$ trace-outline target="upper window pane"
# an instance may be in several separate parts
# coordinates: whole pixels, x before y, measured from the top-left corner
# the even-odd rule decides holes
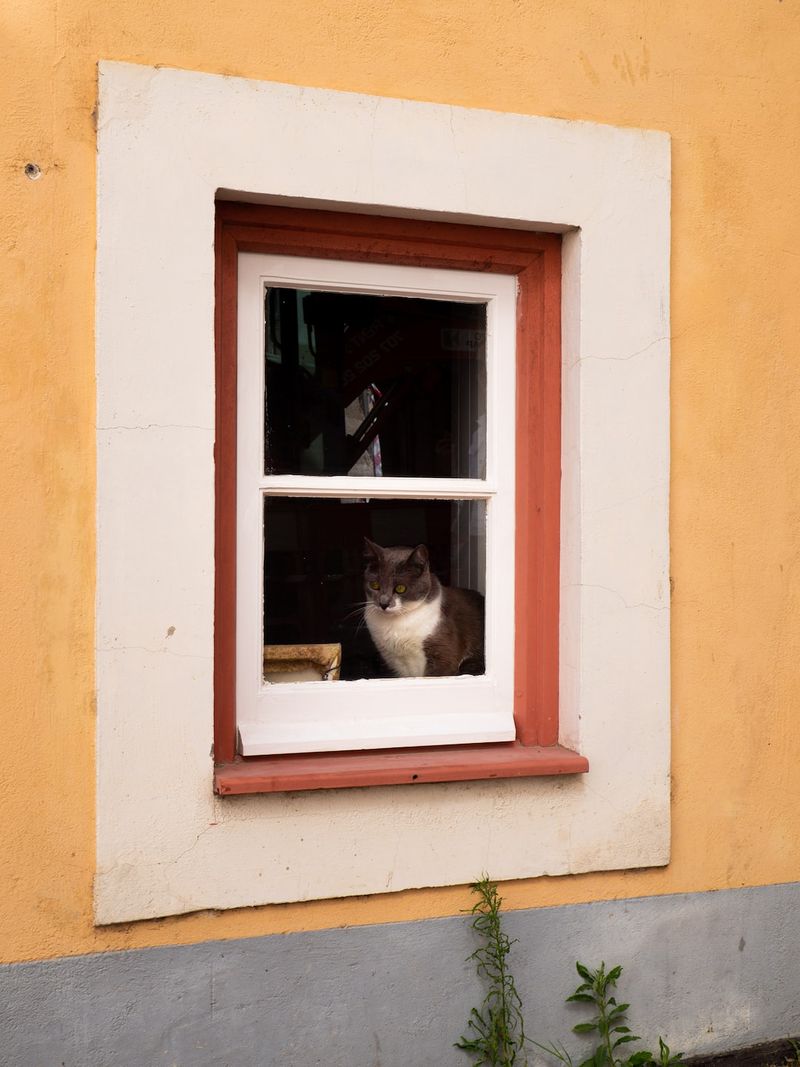
[[[486,304],[270,287],[265,294],[266,366],[264,457],[266,474],[484,478],[486,469]]]

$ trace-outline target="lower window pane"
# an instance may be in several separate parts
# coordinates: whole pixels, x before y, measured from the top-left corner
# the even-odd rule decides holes
[[[264,606],[265,680],[272,682],[374,678],[404,676],[479,674],[484,672],[483,606],[486,568],[486,503],[482,501],[400,500],[355,500],[267,497],[264,508]],[[438,599],[437,583],[444,587]]]

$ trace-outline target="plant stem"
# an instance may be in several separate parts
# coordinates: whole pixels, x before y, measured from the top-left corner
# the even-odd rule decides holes
[[[521,1003],[507,960],[512,943],[502,929],[501,900],[496,885],[485,876],[470,888],[480,897],[471,910],[473,917],[472,927],[484,943],[469,957],[475,961],[478,973],[487,982],[487,991],[480,1009],[472,1008],[468,1025],[471,1034],[462,1036],[456,1046],[477,1056],[477,1065],[489,1065],[493,1067],[510,1067],[524,1062],[525,1037]]]

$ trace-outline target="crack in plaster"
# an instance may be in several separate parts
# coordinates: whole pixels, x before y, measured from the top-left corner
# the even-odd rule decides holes
[[[127,651],[141,651],[156,655],[157,654],[165,654],[179,658],[199,659],[205,661],[210,661],[213,656],[207,655],[187,653],[182,653],[166,647],[160,648],[151,648],[146,646],[128,645],[114,645],[102,647],[98,645],[95,650],[99,653],[126,652]]]
[[[589,355],[581,357],[569,365],[568,368],[570,370],[582,363],[590,360],[604,363],[609,362],[627,362],[647,352],[656,345],[672,340],[672,335],[667,335],[662,337],[658,337],[643,348],[627,356],[601,356]]]
[[[451,136],[454,157],[457,162],[461,178],[463,202],[465,209],[468,205],[467,186],[467,182],[462,155],[458,147],[458,139],[454,124],[455,116],[455,110],[451,105],[448,110],[449,127]]]
[[[120,430],[133,431],[143,431],[153,429],[192,429],[208,431],[212,431],[214,427],[194,424],[171,424],[149,423],[142,425],[97,425],[97,430],[103,432],[108,432]]]
[[[375,182],[375,138],[378,112],[380,105],[380,101],[376,99],[372,104],[371,113],[371,120],[370,131],[368,140],[369,148],[369,168],[370,184],[369,188],[370,194],[374,194]]]
[[[199,843],[200,839],[209,833],[218,824],[214,821],[197,833],[193,842],[174,857],[156,862],[154,865],[158,866],[162,866],[166,864],[177,864],[187,855],[195,849]]]
[[[631,610],[639,608],[644,608],[652,611],[661,612],[669,609],[667,604],[654,605],[649,603],[643,602],[630,603],[616,590],[599,584],[587,583],[571,583],[569,588],[579,588],[596,589],[608,592],[615,596],[621,601],[625,608]]]
[[[198,832],[191,843],[175,855],[162,859],[146,859],[137,855],[135,860],[130,858],[118,861],[101,869],[97,872],[105,878],[113,876],[134,866],[138,868],[145,867],[158,869],[168,866],[176,865],[197,847],[201,839],[213,830],[219,823],[214,821]],[[186,903],[186,898],[179,896],[180,899]]]

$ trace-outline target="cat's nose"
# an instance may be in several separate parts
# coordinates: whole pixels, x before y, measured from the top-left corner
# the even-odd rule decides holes
[[[380,596],[379,601],[380,606],[384,611],[391,605],[392,598],[388,596]]]

